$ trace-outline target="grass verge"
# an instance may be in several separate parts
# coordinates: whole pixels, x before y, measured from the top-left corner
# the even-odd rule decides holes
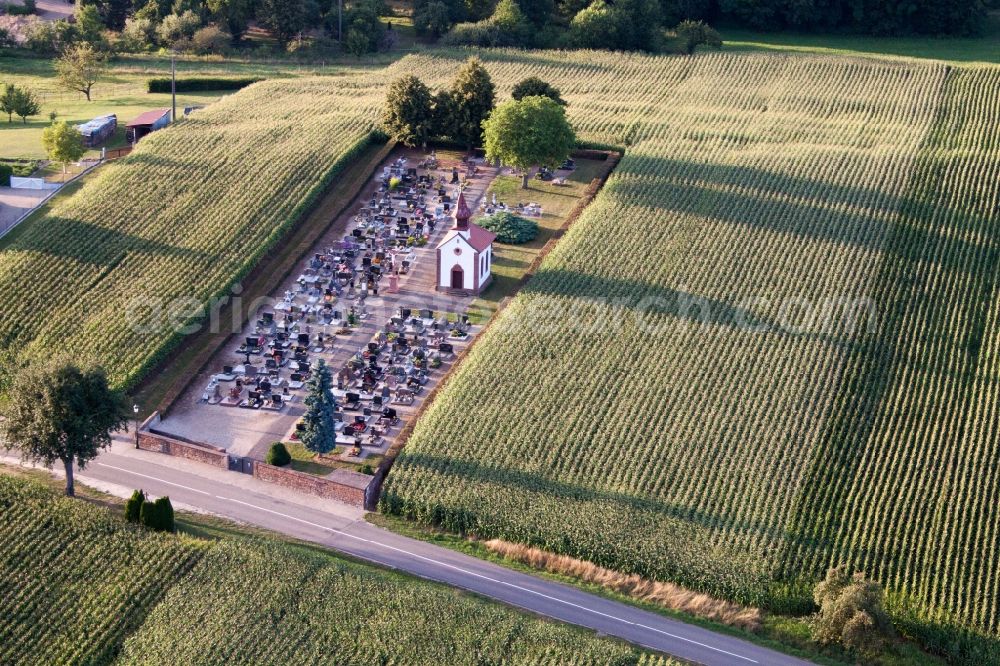
[[[808,618],[763,614],[761,629],[755,633],[667,608],[657,603],[645,601],[579,578],[542,569],[500,555],[489,548],[482,542],[423,526],[401,518],[377,513],[368,513],[365,518],[372,524],[405,536],[427,542],[501,565],[507,568],[573,586],[584,591],[717,632],[729,635],[826,666],[847,666],[857,661],[836,647],[825,648],[812,641]],[[914,643],[900,642],[895,646],[898,654],[885,654],[881,666],[942,666],[945,662],[920,650]]]

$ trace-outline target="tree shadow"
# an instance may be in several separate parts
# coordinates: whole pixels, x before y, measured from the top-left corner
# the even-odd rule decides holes
[[[856,345],[850,333],[838,335],[836,331],[852,322],[846,319],[834,319],[835,326],[824,327],[817,330],[794,328],[741,305],[639,280],[604,276],[563,269],[542,268],[524,287],[523,292],[567,298],[576,298],[603,303],[609,308],[629,313],[642,325],[648,325],[651,337],[663,332],[662,323],[664,317],[689,324],[707,327],[724,327],[753,334],[818,340],[845,350],[853,349]]]
[[[641,205],[669,212],[683,212],[730,223],[818,240],[851,245],[878,252],[890,253],[910,262],[919,258],[934,262],[941,268],[968,272],[978,261],[968,259],[970,255],[994,253],[998,246],[988,241],[970,242],[962,238],[982,225],[982,219],[960,211],[941,210],[941,202],[912,189],[902,196],[874,189],[833,183],[788,175],[746,166],[695,163],[687,161],[647,156],[625,156],[605,190],[626,205]],[[937,226],[911,227],[906,219],[952,216],[948,229]],[[924,256],[925,249],[944,241],[946,236],[953,250],[944,255]],[[889,241],[905,235],[909,242],[902,244]]]
[[[8,249],[56,256],[90,265],[106,267],[119,263],[124,255],[129,253],[177,259],[209,261],[210,257],[205,251],[182,247],[142,237],[75,219],[52,216],[47,218],[45,225],[35,225],[32,229],[36,233],[27,233],[19,237],[16,245]]]
[[[472,482],[496,483],[502,481],[503,485],[570,501],[599,502],[620,506],[624,515],[634,510],[663,516],[707,528],[716,529],[725,524],[727,530],[744,534],[767,535],[778,539],[785,534],[782,528],[760,521],[739,520],[734,516],[726,513],[710,512],[654,498],[584,486],[553,479],[543,474],[505,466],[501,467],[489,466],[467,458],[459,461],[447,456],[407,450],[403,459],[406,466],[427,470],[435,474],[453,475]]]

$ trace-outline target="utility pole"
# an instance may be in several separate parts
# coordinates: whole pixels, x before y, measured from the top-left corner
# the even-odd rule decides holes
[[[175,55],[172,51],[171,56],[171,84],[172,106],[171,122],[175,122],[177,118],[176,117],[176,78]]]

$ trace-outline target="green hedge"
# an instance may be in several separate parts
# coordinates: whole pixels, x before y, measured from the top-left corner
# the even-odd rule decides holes
[[[0,164],[0,186],[9,186],[11,177],[13,174],[13,169],[10,165],[4,164]]]
[[[532,240],[538,235],[538,225],[535,221],[521,217],[509,212],[502,211],[480,221],[478,225],[493,232],[497,235],[497,242],[508,244],[522,244]]]
[[[176,92],[226,91],[232,91],[239,90],[262,80],[261,78],[242,78],[238,79],[228,78],[196,77],[192,78],[181,78],[176,80]],[[171,78],[155,78],[147,80],[147,92],[152,93],[171,93]]]

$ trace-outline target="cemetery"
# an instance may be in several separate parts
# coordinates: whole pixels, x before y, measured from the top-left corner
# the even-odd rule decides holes
[[[415,419],[439,382],[490,320],[482,304],[508,297],[513,284],[566,220],[599,170],[606,170],[601,156],[582,160],[580,171],[571,160],[557,171],[539,170],[530,193],[508,187],[517,178],[512,171],[457,152],[400,148],[390,153],[364,189],[268,298],[254,303],[246,324],[221,348],[170,408],[149,424],[145,436],[166,438],[152,449],[225,465],[289,485],[289,474],[264,465],[271,447],[280,441],[292,454],[287,469],[341,484],[355,484],[360,490],[346,489],[350,497],[367,487],[365,482]],[[311,386],[327,376],[335,437],[329,450],[317,451],[304,440]],[[515,214],[538,221],[542,236],[527,246],[499,245],[494,233],[482,227],[499,213]],[[315,484],[294,477],[294,485],[311,493]],[[341,499],[340,490],[313,493]],[[495,267],[500,283],[492,281]]]
[[[330,373],[336,403],[336,449],[318,458],[327,466],[354,469],[377,462],[427,395],[483,326],[470,324],[464,313],[476,292],[438,288],[440,243],[467,231],[472,208],[485,207],[486,191],[499,170],[457,153],[429,153],[400,149],[391,154],[352,208],[334,224],[275,295],[255,310],[245,328],[223,349],[155,427],[158,434],[224,449],[232,456],[263,460],[271,443],[282,441],[293,447],[299,439],[310,381],[321,363]]]

